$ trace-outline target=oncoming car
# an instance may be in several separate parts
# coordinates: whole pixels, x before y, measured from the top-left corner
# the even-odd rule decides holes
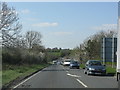
[[[89,75],[92,74],[106,75],[106,69],[105,65],[102,65],[101,61],[97,60],[88,60],[86,63],[84,73]]]

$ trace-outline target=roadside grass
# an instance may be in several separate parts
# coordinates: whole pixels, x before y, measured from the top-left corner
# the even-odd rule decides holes
[[[6,65],[12,68],[9,68],[2,71],[2,85],[8,84],[9,82],[21,76],[26,76],[32,73],[45,67],[49,66],[49,64],[42,64],[38,65],[25,65],[19,66],[11,65],[13,66]]]
[[[112,68],[111,66],[106,66],[106,73],[111,74],[116,74],[116,68]]]
[[[106,62],[106,65],[112,66],[112,63],[115,65],[117,65],[117,63],[115,61],[114,63],[112,62]]]
[[[0,71],[0,89],[2,86],[2,71]]]
[[[112,62],[106,62],[106,73],[113,75],[117,74],[116,73],[116,67],[113,68],[112,65]],[[116,66],[117,63],[115,61],[113,64]]]
[[[84,69],[85,68],[85,64],[80,64],[80,68]]]

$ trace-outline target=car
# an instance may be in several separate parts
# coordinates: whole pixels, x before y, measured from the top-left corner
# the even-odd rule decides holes
[[[60,65],[62,63],[59,61],[57,61],[57,65]]]
[[[66,59],[65,61],[64,59],[63,65],[66,66],[70,66],[71,59],[70,61],[70,59]]]
[[[79,69],[80,64],[79,63],[78,61],[71,61],[70,64],[70,69],[75,68]]]
[[[64,63],[64,61],[62,59],[60,64],[63,65]]]
[[[57,61],[55,60],[54,59],[53,64],[57,64]]]
[[[97,74],[102,75],[106,75],[106,68],[104,64],[103,66],[100,60],[88,60],[85,65],[85,68],[84,73],[88,75],[90,75],[95,74],[93,75]]]

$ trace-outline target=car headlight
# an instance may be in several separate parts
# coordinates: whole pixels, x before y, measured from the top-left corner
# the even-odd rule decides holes
[[[93,68],[89,68],[89,70],[96,70]]]

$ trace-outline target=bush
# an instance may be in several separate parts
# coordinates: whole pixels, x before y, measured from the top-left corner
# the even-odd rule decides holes
[[[11,49],[3,49],[3,51],[2,51],[2,61],[3,63],[9,63],[9,64],[18,64],[19,62],[21,62],[21,53],[19,52],[19,50],[17,50],[15,48],[11,48]],[[12,49],[12,50],[11,50]]]
[[[31,51],[28,49],[13,48],[3,48],[2,57],[3,63],[14,64],[14,65],[18,64],[16,65],[27,64],[39,64],[43,62],[44,58],[44,53],[39,52],[41,51],[37,51],[31,50]]]

